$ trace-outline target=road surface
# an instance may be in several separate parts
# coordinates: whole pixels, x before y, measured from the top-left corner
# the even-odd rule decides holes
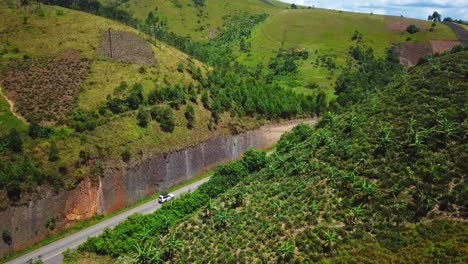
[[[88,239],[88,237],[93,237],[99,235],[107,228],[112,228],[119,224],[130,216],[136,213],[145,214],[149,214],[161,208],[161,205],[155,199],[117,215],[104,221],[56,241],[27,254],[21,256],[7,263],[8,264],[22,264],[26,263],[30,260],[36,260],[41,259],[46,264],[56,264],[64,262],[62,253],[69,248],[72,249],[77,247]],[[198,188],[202,184],[208,181],[208,177],[172,192],[176,197],[184,193],[192,191]]]

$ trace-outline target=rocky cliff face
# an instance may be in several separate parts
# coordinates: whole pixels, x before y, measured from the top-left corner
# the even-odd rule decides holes
[[[249,148],[267,148],[275,144],[280,138],[283,133],[290,130],[301,121],[292,122],[270,125],[251,131],[236,135],[226,135],[213,137],[198,145],[182,150],[155,156],[147,160],[140,165],[130,169],[110,169],[97,183],[93,183],[89,180],[83,180],[76,189],[69,191],[64,191],[58,194],[50,194],[41,200],[30,202],[28,206],[11,207],[0,213],[0,230],[8,230],[13,237],[11,245],[7,245],[4,241],[0,239],[0,257],[10,252],[16,251],[32,245],[40,241],[46,237],[49,231],[50,223],[54,223],[56,231],[67,227],[81,220],[87,219],[97,214],[107,214],[130,205],[157,192],[190,179],[211,168],[225,162],[237,159]],[[312,122],[310,119],[305,122]]]

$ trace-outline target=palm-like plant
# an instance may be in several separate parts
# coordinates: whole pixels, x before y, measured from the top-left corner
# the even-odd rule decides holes
[[[215,221],[217,227],[223,227],[223,228],[227,227],[230,222],[232,221],[232,217],[228,211],[226,210],[219,210],[214,217],[214,221]]]
[[[278,260],[280,261],[289,262],[294,256],[294,245],[291,243],[290,242],[286,242],[286,243],[278,248],[277,251]]]
[[[142,264],[151,264],[160,263],[162,262],[161,255],[160,251],[159,251],[153,246],[153,242],[148,242],[150,243],[143,243],[143,245],[140,245],[140,243],[136,243],[134,247],[136,254],[132,259],[133,259],[135,263]]]
[[[165,244],[166,251],[169,258],[170,259],[172,259],[175,255],[175,254],[182,246],[183,245],[181,241],[176,239],[176,237],[174,233],[168,240]]]
[[[325,242],[324,245],[328,252],[332,251],[338,240],[338,236],[337,235],[334,231],[330,230],[325,230],[324,233],[323,232]]]

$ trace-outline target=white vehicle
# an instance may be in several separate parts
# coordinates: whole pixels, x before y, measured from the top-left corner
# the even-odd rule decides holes
[[[162,204],[163,203],[167,202],[171,200],[175,197],[175,195],[171,193],[167,194],[168,193],[163,193],[165,194],[160,195],[158,201],[158,202]]]

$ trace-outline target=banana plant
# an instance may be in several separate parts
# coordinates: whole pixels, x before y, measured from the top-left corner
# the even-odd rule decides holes
[[[281,263],[281,261],[287,263],[293,259],[294,255],[294,245],[288,241],[283,245],[279,247],[276,251],[277,253],[278,259]]]

